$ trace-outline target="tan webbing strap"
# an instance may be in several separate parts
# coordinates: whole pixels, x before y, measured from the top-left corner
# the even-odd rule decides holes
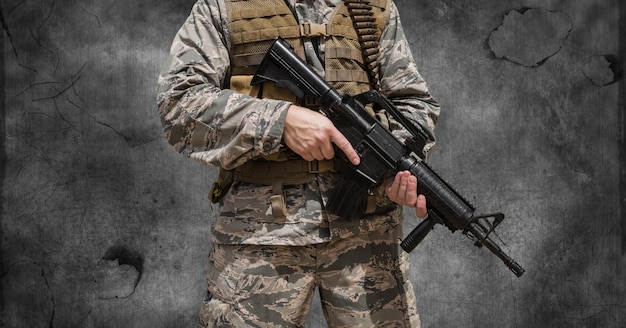
[[[377,199],[375,195],[368,195],[366,199],[365,209],[364,212],[365,214],[369,214],[374,212],[378,206],[377,201]]]
[[[260,64],[267,53],[267,51],[256,53],[239,54],[231,56],[231,61],[233,65],[233,71],[232,76],[241,74],[248,75],[254,75],[256,68]],[[305,55],[304,49],[300,47],[301,48],[295,48],[294,51],[297,55],[304,59]],[[270,44],[272,43],[268,43],[268,49]]]
[[[233,55],[231,60],[233,65],[237,67],[242,67],[259,65],[262,61],[266,54],[267,53],[257,53],[255,54],[245,54]]]
[[[283,189],[283,185],[282,181],[275,181],[272,185],[272,195],[270,198],[271,202],[272,214],[275,218],[282,218],[286,217],[287,211],[285,198]]]
[[[362,63],[364,58],[361,52],[358,51],[358,50],[345,47],[335,47],[331,49],[327,49],[326,52],[327,56],[331,58],[345,58],[354,60],[360,63]]]
[[[234,21],[238,20],[262,17],[281,15],[290,15],[291,13],[290,9],[286,6],[282,5],[273,5],[275,6],[270,6],[251,8],[246,9],[242,8],[238,10],[229,12],[230,19]]]
[[[300,36],[305,37],[330,36],[332,35],[346,37],[350,37],[350,32],[353,28],[349,26],[337,25],[323,24],[307,23],[299,24],[300,28]]]
[[[244,31],[233,34],[232,38],[234,42],[238,43],[259,41],[263,41],[272,40],[278,35],[288,38],[298,37],[300,33],[299,27],[295,26],[288,26],[284,27],[278,27],[262,28],[254,30]]]
[[[326,73],[326,80],[329,82],[359,82],[368,83],[369,81],[367,75],[364,71],[356,70],[347,70],[328,70]]]

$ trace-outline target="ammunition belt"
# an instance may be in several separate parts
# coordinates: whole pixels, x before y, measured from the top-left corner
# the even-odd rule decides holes
[[[369,0],[344,0],[344,3],[348,9],[361,46],[364,63],[370,75],[370,80],[372,87],[376,90],[380,91],[380,71],[378,58],[379,56],[379,37],[376,36],[376,21],[372,11],[372,6]]]

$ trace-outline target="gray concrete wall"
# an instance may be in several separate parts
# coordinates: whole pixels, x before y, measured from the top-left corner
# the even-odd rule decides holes
[[[626,323],[623,241],[624,143],[620,138],[624,123],[624,83],[611,70],[624,61],[624,4],[618,0],[552,1],[431,1],[397,0],[414,55],[429,86],[443,107],[431,165],[481,212],[502,211],[507,217],[498,229],[506,249],[527,271],[518,279],[487,250],[475,248],[468,239],[439,225],[411,254],[413,280],[424,327],[624,327]],[[174,152],[164,139],[156,110],[156,79],[174,34],[195,1],[56,1],[2,0],[2,130],[1,294],[1,327],[195,327],[197,308],[204,292],[204,271],[212,209],[206,196],[215,171]],[[307,327],[325,327],[319,306],[313,307]],[[407,213],[406,232],[415,227],[414,217]]]

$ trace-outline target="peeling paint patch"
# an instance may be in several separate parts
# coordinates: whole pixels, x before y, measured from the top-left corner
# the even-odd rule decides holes
[[[490,34],[488,45],[497,58],[502,58],[521,65],[529,67],[539,66],[549,58],[560,51],[573,27],[572,21],[568,15],[559,11],[551,11],[541,8],[533,8],[520,11],[512,10],[505,16],[502,24]]]
[[[608,55],[595,55],[586,60],[583,66],[583,73],[587,79],[597,86],[601,87],[615,82],[621,78],[622,72],[620,63],[616,56]]]
[[[98,299],[106,300],[110,299],[127,298],[132,296],[139,281],[143,270],[143,258],[136,252],[129,250],[124,246],[116,246],[108,249],[102,259],[98,262],[94,276],[94,281]]]
[[[96,284],[97,295],[98,299],[106,300],[110,299],[125,298],[129,297],[134,293],[136,284],[139,274],[135,268],[129,265],[120,265],[118,259],[112,261],[106,260],[100,260],[97,266],[96,275],[93,277]]]

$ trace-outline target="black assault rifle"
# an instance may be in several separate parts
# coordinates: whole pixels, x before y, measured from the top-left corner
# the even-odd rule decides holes
[[[328,204],[328,210],[346,218],[351,218],[360,213],[362,209],[359,205],[364,203],[364,198],[369,188],[381,183],[390,172],[409,171],[418,178],[418,192],[427,198],[428,217],[423,221],[402,241],[401,246],[406,252],[411,252],[433,228],[437,224],[443,224],[453,232],[459,230],[472,239],[477,247],[485,246],[502,260],[507,267],[518,277],[524,273],[524,269],[505,253],[488,236],[504,218],[502,213],[474,216],[475,209],[459,194],[436,174],[423,160],[425,156],[423,150],[427,137],[421,128],[412,123],[386,98],[374,90],[355,96],[341,95],[296,54],[285,40],[279,38],[274,43],[266,55],[251,82],[252,86],[269,81],[274,82],[277,87],[287,88],[300,100],[315,100],[320,106],[320,111],[324,113],[350,142],[361,158],[359,166],[347,163],[343,178],[333,191]],[[414,136],[402,143],[365,110],[364,104],[375,104],[385,110]]]

